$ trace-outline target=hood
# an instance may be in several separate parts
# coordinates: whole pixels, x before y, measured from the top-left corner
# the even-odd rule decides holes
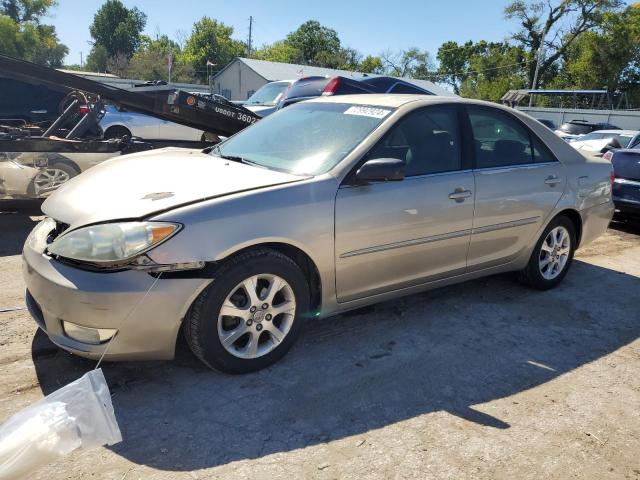
[[[94,167],[63,185],[43,203],[42,210],[48,216],[73,227],[112,220],[141,218],[151,214],[202,200],[260,188],[302,180],[302,177],[230,161],[195,150],[168,148],[129,155],[107,161]]]

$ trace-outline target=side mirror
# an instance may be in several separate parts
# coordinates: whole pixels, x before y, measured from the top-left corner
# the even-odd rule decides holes
[[[371,182],[384,181],[400,181],[404,179],[406,163],[402,160],[393,158],[380,158],[366,161],[356,172],[355,177],[358,184],[367,184]]]

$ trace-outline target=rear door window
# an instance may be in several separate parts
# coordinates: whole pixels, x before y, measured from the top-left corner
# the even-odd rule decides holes
[[[535,163],[546,163],[556,160],[547,147],[523,125],[507,113],[495,109],[471,106],[467,108],[473,134],[474,148],[477,169],[514,166]]]

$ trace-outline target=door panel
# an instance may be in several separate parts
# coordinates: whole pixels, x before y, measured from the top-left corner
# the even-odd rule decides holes
[[[556,160],[546,146],[521,122],[504,111],[489,107],[468,106],[467,110],[474,142],[476,199],[472,234],[467,263],[469,272],[505,263],[515,258],[537,240],[534,236],[557,203],[562,195],[566,181],[565,167]]]
[[[564,188],[565,178],[564,167],[558,162],[552,163],[475,171],[476,202],[472,236],[468,257],[469,271],[505,263],[513,259],[531,244],[534,235],[560,199]],[[560,182],[547,184],[552,180]]]
[[[386,182],[364,186],[340,188],[336,198],[335,226],[336,284],[338,301],[343,302],[429,281],[459,274],[465,271],[474,207],[473,197],[474,183],[473,173],[468,170],[448,173],[411,177],[399,182]],[[448,198],[457,191],[466,191],[470,196],[466,198]]]

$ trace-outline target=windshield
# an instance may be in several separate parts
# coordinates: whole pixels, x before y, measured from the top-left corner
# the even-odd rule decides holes
[[[269,83],[260,88],[252,95],[251,95],[247,101],[247,105],[259,105],[272,106],[277,104],[286,90],[289,86],[289,83]]]
[[[620,144],[622,148],[626,148],[632,140],[633,136],[628,134],[614,134],[616,135],[612,135],[612,137],[617,139]]]
[[[221,144],[211,152],[224,157],[236,157],[249,163],[297,174],[317,175],[327,172],[336,165],[349,153],[391,113],[393,109],[358,105],[314,102],[296,104],[261,120]]]

